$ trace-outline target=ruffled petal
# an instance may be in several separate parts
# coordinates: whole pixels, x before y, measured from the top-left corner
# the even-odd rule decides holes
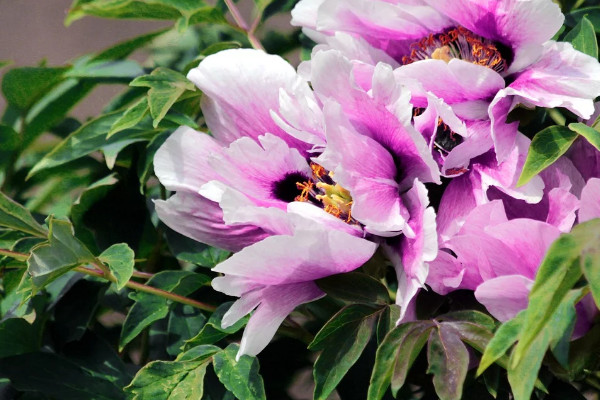
[[[208,156],[222,153],[222,147],[211,137],[204,133],[196,131],[188,127],[180,127],[173,133],[157,151],[154,158],[154,170],[161,183],[170,191],[187,191],[196,194],[202,185],[218,176],[208,162]]]
[[[154,202],[159,219],[172,229],[183,235],[203,243],[231,251],[236,251],[261,240],[269,235],[263,230],[252,225],[240,225],[232,226],[224,224],[222,211],[218,204],[199,195],[185,192],[178,192],[166,201],[158,200]]]
[[[245,354],[253,356],[262,351],[274,336],[278,328],[286,317],[298,306],[304,303],[313,301],[325,295],[312,281],[292,284],[273,286],[264,288],[260,290],[260,303],[254,313],[251,317],[244,331],[236,359],[238,359]]]
[[[439,171],[423,137],[411,126],[412,108],[409,102],[410,94],[395,80],[391,67],[379,63],[374,70],[372,81],[372,90],[368,93],[356,85],[353,75],[353,64],[337,51],[324,51],[316,54],[313,60],[312,83],[316,93],[325,102],[329,100],[339,104],[358,132],[371,138],[388,150],[392,155],[400,174],[399,185],[404,189],[408,189],[416,177],[423,182],[439,182]]]
[[[506,74],[518,71],[530,64],[538,55],[536,48],[552,38],[565,21],[558,5],[549,0],[425,0],[429,5],[453,20],[458,24],[481,36],[501,43],[511,48],[514,53],[512,62]]]
[[[407,207],[411,217],[408,223],[415,234],[413,239],[405,236],[400,238],[397,246],[388,245],[384,247],[394,266],[398,277],[398,290],[396,303],[401,307],[399,322],[404,320],[407,310],[419,288],[424,287],[429,268],[429,262],[436,259],[438,248],[434,208],[428,206],[429,202],[425,186],[420,181],[416,180],[412,189],[403,196],[403,200]]]
[[[202,105],[207,124],[215,138],[219,141],[226,144],[244,136],[255,138],[266,133],[270,133],[282,138],[291,146],[304,151],[310,149],[309,145],[288,135],[271,119],[270,110],[279,110],[279,89],[292,91],[299,79],[293,67],[281,57],[267,54],[261,51],[248,49],[233,49],[223,51],[209,56],[201,62],[199,66],[189,71],[188,78],[198,86],[205,95]]]
[[[284,140],[276,136],[269,134],[258,136],[258,142],[247,137],[238,139],[219,154],[213,155],[208,161],[210,165],[220,176],[220,180],[252,199],[256,205],[266,207],[270,206],[283,208],[287,207],[287,203],[293,201],[297,190],[295,183],[307,180],[312,174],[310,167],[305,158],[295,148],[290,148]]]
[[[264,285],[275,285],[311,281],[327,276],[351,271],[359,267],[369,259],[377,248],[377,244],[348,234],[341,231],[316,229],[298,231],[292,236],[282,235],[269,237],[237,253],[213,269],[214,271],[226,274],[224,280],[234,277],[243,277],[251,279]]]

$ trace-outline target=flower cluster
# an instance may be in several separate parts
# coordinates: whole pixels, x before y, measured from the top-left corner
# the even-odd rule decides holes
[[[257,354],[266,346],[284,319],[296,306],[325,296],[315,280],[358,269],[377,253],[386,257],[395,268],[398,284],[396,300],[401,309],[400,322],[415,318],[414,301],[417,291],[428,286],[441,295],[457,289],[470,289],[495,318],[505,321],[527,306],[527,296],[546,250],[561,232],[568,232],[574,224],[600,216],[600,153],[581,138],[566,156],[523,186],[516,186],[531,140],[518,131],[518,122],[506,121],[514,107],[563,107],[585,121],[594,113],[594,98],[600,95],[600,64],[593,58],[575,50],[571,44],[551,40],[565,19],[552,0],[495,1],[451,0],[301,0],[294,9],[292,22],[317,43],[310,59],[295,69],[280,57],[249,49],[227,50],[207,57],[187,76],[203,92],[202,111],[211,135],[183,127],[174,132],[154,156],[155,171],[165,188],[177,192],[166,201],[156,201],[157,216],[169,227],[200,242],[237,252],[213,270],[224,275],[213,280],[214,289],[239,298],[224,316],[223,325],[227,327],[255,309],[245,330],[239,354]],[[582,303],[578,323],[581,332],[596,309]],[[442,192],[440,204],[430,205],[431,192]]]

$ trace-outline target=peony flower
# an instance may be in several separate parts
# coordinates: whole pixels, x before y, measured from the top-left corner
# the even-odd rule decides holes
[[[474,0],[375,0],[371,1],[351,0],[302,0],[294,10],[292,23],[303,27],[306,34],[322,44],[318,50],[326,48],[353,49],[371,47],[384,52],[402,66],[395,71],[398,76],[421,85],[424,93],[429,92],[441,99],[465,122],[482,120],[481,112],[486,109],[491,123],[490,134],[498,161],[503,161],[511,152],[516,143],[517,123],[506,123],[507,115],[517,104],[546,107],[564,107],[586,120],[593,113],[593,99],[600,94],[600,64],[593,58],[577,51],[568,43],[560,43],[550,40],[562,25],[564,18],[558,6],[550,0],[532,0],[522,1],[504,0],[484,3]],[[366,63],[370,57],[383,62],[385,57],[373,57],[374,51],[366,51],[354,58]],[[423,107],[416,98],[416,107]],[[355,42],[354,47],[347,42]]]
[[[313,63],[317,71],[334,71],[338,79],[327,82],[324,75],[311,81],[314,91],[281,59],[255,50],[229,50],[208,57],[188,75],[204,93],[202,108],[212,136],[185,127],[176,131],[157,152],[155,163],[156,174],[168,189],[178,191],[170,200],[156,202],[157,215],[170,227],[197,240],[239,252],[214,269],[226,275],[213,280],[213,288],[240,298],[226,315],[223,324],[228,326],[257,307],[245,331],[239,354],[256,354],[267,344],[281,322],[296,306],[323,296],[313,281],[323,277],[356,269],[366,262],[383,241],[400,275],[399,300],[404,314],[416,290],[423,285],[428,272],[426,262],[433,259],[437,250],[434,212],[429,206],[424,182],[439,182],[439,172],[423,138],[413,127],[409,93],[396,84],[391,70],[385,67],[372,71],[373,90],[366,91],[353,84],[350,62],[336,52],[325,54]],[[182,195],[187,201],[185,208],[178,200]]]

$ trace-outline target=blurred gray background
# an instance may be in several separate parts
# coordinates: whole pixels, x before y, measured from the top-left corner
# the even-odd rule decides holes
[[[33,66],[45,59],[49,66],[60,66],[81,55],[101,50],[123,40],[170,25],[169,21],[112,20],[88,17],[73,22],[68,28],[64,26],[64,19],[72,0],[0,0],[0,60],[12,60],[13,64],[0,70],[0,79],[6,71],[15,66]],[[101,107],[114,95],[123,89],[123,86],[101,85],[77,107],[72,113],[80,118],[97,115]],[[4,110],[5,105],[4,100],[0,98],[0,111]],[[144,59],[143,54],[137,57],[138,61]]]

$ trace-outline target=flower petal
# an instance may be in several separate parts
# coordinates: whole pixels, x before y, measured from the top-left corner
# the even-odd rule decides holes
[[[596,218],[600,218],[600,179],[596,178],[591,178],[583,189],[581,197],[581,207],[579,211],[579,222],[581,223]]]
[[[528,304],[528,297],[530,290],[533,285],[533,280],[520,275],[508,275],[489,280],[479,285],[475,291],[475,296],[479,302],[485,306],[486,308],[494,317],[503,322],[507,321],[515,317],[518,312],[526,308]]]
[[[222,153],[222,147],[210,136],[187,127],[180,127],[173,133],[157,151],[154,158],[154,170],[161,183],[169,190],[174,191],[184,190],[196,194],[202,185],[218,176],[208,164],[208,156]]]
[[[248,49],[230,49],[209,56],[188,73],[188,78],[198,86],[206,96],[202,105],[207,124],[215,138],[219,141],[226,144],[244,136],[255,138],[266,133],[271,133],[282,138],[293,147],[306,151],[311,146],[290,136],[277,125],[270,116],[270,110],[279,110],[279,89],[292,91],[299,79],[293,67],[281,57],[267,54],[261,51]]]
[[[255,226],[245,225],[229,226],[224,223],[222,211],[219,205],[199,195],[185,192],[178,192],[166,201],[158,200],[154,202],[159,219],[172,229],[183,235],[203,243],[231,251],[237,251],[266,237],[267,233],[263,230]]]

